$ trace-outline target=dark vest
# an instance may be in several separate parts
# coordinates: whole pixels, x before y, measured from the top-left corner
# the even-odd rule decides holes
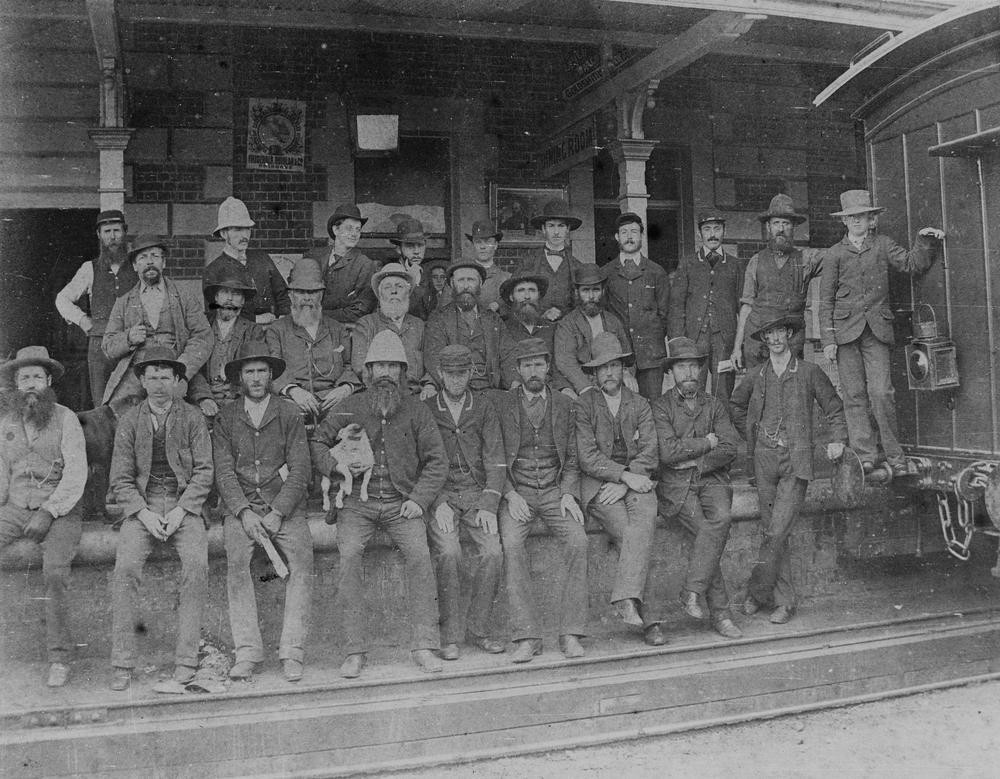
[[[389,471],[389,465],[384,443],[384,438],[381,428],[375,434],[371,441],[374,457],[374,463],[369,484],[369,495],[381,500],[395,500],[404,498],[393,485]],[[361,478],[354,478],[354,489],[360,491]]]
[[[619,414],[613,418],[614,439],[612,446],[611,458],[616,464],[623,465],[628,465],[628,455],[626,442],[623,434],[620,415],[621,409],[619,406]]]
[[[786,382],[775,375],[769,360],[764,367],[765,373],[765,386],[764,403],[758,433],[757,440],[765,446],[774,448],[779,439],[787,444],[787,425],[784,420],[784,389]],[[788,377],[788,368],[783,377]]]
[[[790,254],[784,266],[779,269],[774,259],[774,253],[767,248],[759,253],[756,272],[757,292],[752,311],[752,318],[757,326],[789,314],[801,316],[806,304],[808,291],[803,282],[803,268],[801,251],[796,250]]]
[[[112,272],[108,263],[103,258],[99,257],[93,261],[93,279],[90,297],[90,314],[94,328],[87,334],[91,337],[102,336],[105,331],[115,300],[131,289],[140,281],[131,263],[126,260],[119,268],[117,275]]]
[[[557,486],[559,471],[559,460],[552,428],[551,398],[548,398],[550,406],[541,425],[537,430],[531,423],[521,401],[518,403],[520,426],[520,446],[512,470],[512,479],[515,485],[543,489]]]
[[[159,488],[165,491],[176,491],[177,487],[176,478],[167,458],[166,447],[166,426],[164,417],[157,428],[152,434],[152,450],[148,490],[155,491]]]
[[[476,317],[474,326],[470,331],[463,313],[460,309],[457,313],[459,326],[458,331],[458,342],[468,347],[472,353],[473,365],[473,373],[469,388],[475,391],[479,391],[490,388],[490,383],[487,374],[487,355],[486,340],[481,317]]]

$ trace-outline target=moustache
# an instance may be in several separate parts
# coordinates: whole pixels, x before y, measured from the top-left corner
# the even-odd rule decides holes
[[[216,304],[214,303],[210,305],[210,308],[217,310],[232,311],[240,312],[243,308],[241,307],[230,305]]]

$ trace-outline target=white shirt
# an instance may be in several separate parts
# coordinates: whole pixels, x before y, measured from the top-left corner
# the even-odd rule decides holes
[[[615,396],[610,396],[602,390],[601,392],[605,399],[612,417],[613,419],[618,413],[622,400],[622,395],[621,391]]]
[[[262,401],[256,402],[248,397],[244,397],[244,407],[253,425],[258,428],[267,409],[271,394],[267,394]]]
[[[224,321],[220,318],[217,318],[215,322],[218,332],[219,340],[226,340],[231,332],[236,322],[236,318],[228,321]]]
[[[164,408],[160,409],[153,404],[149,402],[150,414],[154,431],[158,430],[160,425],[160,418],[166,419],[165,418],[172,406],[172,400]]]
[[[640,263],[641,259],[641,253],[636,255],[632,258],[632,262],[638,267]],[[623,254],[620,254],[620,261],[623,268],[630,259]]]
[[[593,317],[584,316],[590,327],[591,333],[595,337],[604,331],[602,314],[599,314]]]
[[[560,252],[565,250],[556,250],[546,245],[544,248],[547,262],[553,271],[557,271],[563,262],[563,258],[561,254],[556,254],[553,252]]]
[[[160,315],[165,298],[165,290],[162,283],[155,286],[148,286],[141,282],[140,287],[140,300],[150,323],[154,328],[158,325]]]
[[[459,421],[461,413],[464,407],[466,400],[466,396],[464,395],[457,401],[452,401],[448,394],[446,392],[442,392],[445,403],[454,421],[457,425]]]
[[[91,296],[92,292],[94,276],[94,266],[92,261],[87,261],[81,265],[71,280],[57,294],[55,302],[58,313],[69,323],[79,325],[81,319],[87,314],[75,303],[85,295]],[[117,270],[112,269],[116,275],[122,266],[120,264]]]

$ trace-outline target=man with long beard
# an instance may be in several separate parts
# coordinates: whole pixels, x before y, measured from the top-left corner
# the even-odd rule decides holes
[[[372,276],[371,284],[378,300],[378,310],[359,319],[351,334],[352,370],[359,377],[364,371],[364,359],[374,335],[383,330],[391,330],[400,337],[407,355],[409,367],[407,372],[409,390],[423,399],[434,395],[437,391],[433,382],[424,376],[423,343],[425,328],[424,321],[411,313],[411,295],[415,285],[412,276],[403,265],[390,262]]]
[[[349,332],[343,324],[325,313],[322,307],[324,285],[319,268],[314,261],[303,256],[292,270],[289,286],[291,301],[291,315],[282,318],[267,328],[265,338],[271,354],[282,359],[287,367],[274,382],[274,391],[295,402],[309,427],[321,420],[334,407],[352,394],[358,381],[351,368],[351,346]]]
[[[514,343],[510,338],[503,322],[496,313],[479,305],[479,295],[486,271],[477,263],[463,260],[452,264],[447,271],[453,294],[452,302],[435,312],[429,319],[425,330],[424,353],[425,367],[429,376],[437,383],[439,374],[438,360],[442,349],[449,344],[462,344],[469,348],[473,356],[473,375],[469,386],[475,392],[492,389],[506,389],[517,383],[517,373],[514,366],[513,355]]]
[[[670,339],[665,364],[676,385],[652,403],[652,411],[658,440],[660,473],[657,491],[661,515],[667,520],[674,516],[694,538],[688,569],[680,599],[682,607],[690,617],[701,620],[706,616],[698,600],[706,599],[712,628],[725,638],[739,638],[742,634],[734,622],[720,561],[728,539],[731,521],[732,491],[729,468],[737,453],[738,439],[724,401],[705,394],[702,373],[708,350],[687,337]]]
[[[521,274],[510,277],[501,285],[500,298],[508,309],[504,319],[508,335],[512,342],[516,343],[526,338],[537,337],[545,341],[552,354],[554,350],[555,334],[557,323],[544,318],[541,311],[540,300],[544,297],[549,281],[543,276]],[[553,389],[562,392],[572,399],[576,399],[576,394],[569,382],[561,374],[553,362],[548,382]]]
[[[404,556],[406,612],[410,615],[412,629],[411,658],[424,672],[441,672],[442,663],[435,653],[439,648],[439,619],[434,574],[427,541],[425,516],[446,483],[448,463],[439,429],[429,408],[402,388],[406,380],[407,359],[403,344],[395,333],[385,329],[373,337],[365,359],[364,381],[367,390],[348,399],[317,427],[311,446],[314,469],[324,476],[335,477],[337,463],[331,452],[342,428],[354,423],[366,431],[374,457],[366,502],[360,499],[362,464],[346,463],[356,478],[338,514],[338,544],[340,556],[340,572],[337,593],[339,608],[344,616],[344,640],[347,656],[339,672],[348,679],[359,676],[366,662],[365,610],[363,588],[363,558],[365,547],[379,528],[385,531]]]
[[[659,608],[650,571],[657,504],[650,475],[657,467],[657,438],[649,403],[637,393],[624,386],[625,366],[633,360],[612,333],[602,333],[594,338],[592,359],[584,364],[584,370],[595,374],[597,391],[582,394],[576,404],[576,430],[581,476],[582,505],[599,521],[619,549],[619,561],[611,598],[617,614],[626,624],[642,628],[646,644],[657,646],[667,643],[660,626]]]
[[[103,399],[105,403],[115,400],[142,397],[142,388],[136,374],[131,370],[137,352],[152,346],[165,346],[178,355],[176,359],[186,367],[177,388],[183,397],[188,383],[211,355],[215,337],[205,315],[202,295],[188,291],[163,275],[167,248],[165,242],[156,236],[139,236],[128,256],[139,277],[139,283],[115,301],[103,338],[102,348],[107,358],[118,361],[106,385]]]
[[[757,216],[767,232],[767,248],[754,255],[746,266],[739,316],[731,359],[737,368],[745,368],[749,374],[767,358],[769,352],[760,341],[751,337],[763,324],[787,316],[797,318],[799,323],[795,328],[790,347],[798,358],[803,358],[805,322],[803,313],[807,302],[810,281],[820,275],[822,270],[822,256],[816,249],[796,249],[794,242],[795,227],[807,218],[795,210],[792,197],[780,193],[772,198],[768,210]]]
[[[73,644],[68,634],[66,592],[73,558],[82,533],[81,501],[87,477],[87,462],[83,432],[75,414],[57,402],[50,384],[64,374],[63,365],[49,358],[46,347],[30,346],[18,351],[15,359],[0,366],[0,382],[14,388],[0,393],[0,550],[22,537],[43,546],[42,571],[46,589],[45,602],[46,643],[49,664],[48,687],[60,687],[67,682]]]
[[[289,571],[285,594],[283,623],[278,653],[285,679],[292,683],[301,680],[313,577],[313,544],[305,512],[305,497],[311,474],[311,463],[305,431],[297,406],[271,394],[272,377],[284,371],[284,361],[270,355],[264,342],[249,342],[225,368],[226,377],[240,389],[241,402],[232,403],[221,412],[213,429],[213,444],[216,483],[224,510],[224,532],[227,563],[227,587],[230,623],[235,646],[235,663],[229,672],[230,679],[251,679],[264,654],[250,564],[255,545],[271,538],[286,559]]]
[[[89,339],[87,355],[90,389],[94,407],[101,405],[106,385],[116,364],[102,352],[102,340],[115,300],[136,285],[138,277],[128,258],[128,248],[126,243],[127,225],[121,210],[109,210],[100,212],[96,221],[97,235],[100,245],[100,253],[97,259],[83,263],[71,280],[56,296],[56,307],[60,315],[69,323],[79,326]],[[76,304],[85,295],[89,301],[89,315]]]

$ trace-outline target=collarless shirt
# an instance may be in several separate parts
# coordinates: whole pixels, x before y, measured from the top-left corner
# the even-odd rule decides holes
[[[263,417],[268,407],[271,394],[267,394],[262,401],[256,402],[248,397],[244,397],[244,408],[255,428],[259,428]]]
[[[442,391],[442,395],[446,405],[456,425],[458,424],[461,414],[466,402],[468,393],[467,392],[461,397],[457,401],[453,401],[447,393],[447,392]]]
[[[621,391],[615,396],[610,396],[602,390],[602,394],[608,406],[612,418],[614,418],[618,415],[622,401],[622,395]]]
[[[595,337],[605,330],[602,316],[600,313],[593,317],[584,316],[585,319],[590,327],[591,335]]]
[[[142,284],[140,288],[140,301],[151,325],[155,328],[158,324],[163,305],[165,298],[165,290],[162,283],[152,286]]]

